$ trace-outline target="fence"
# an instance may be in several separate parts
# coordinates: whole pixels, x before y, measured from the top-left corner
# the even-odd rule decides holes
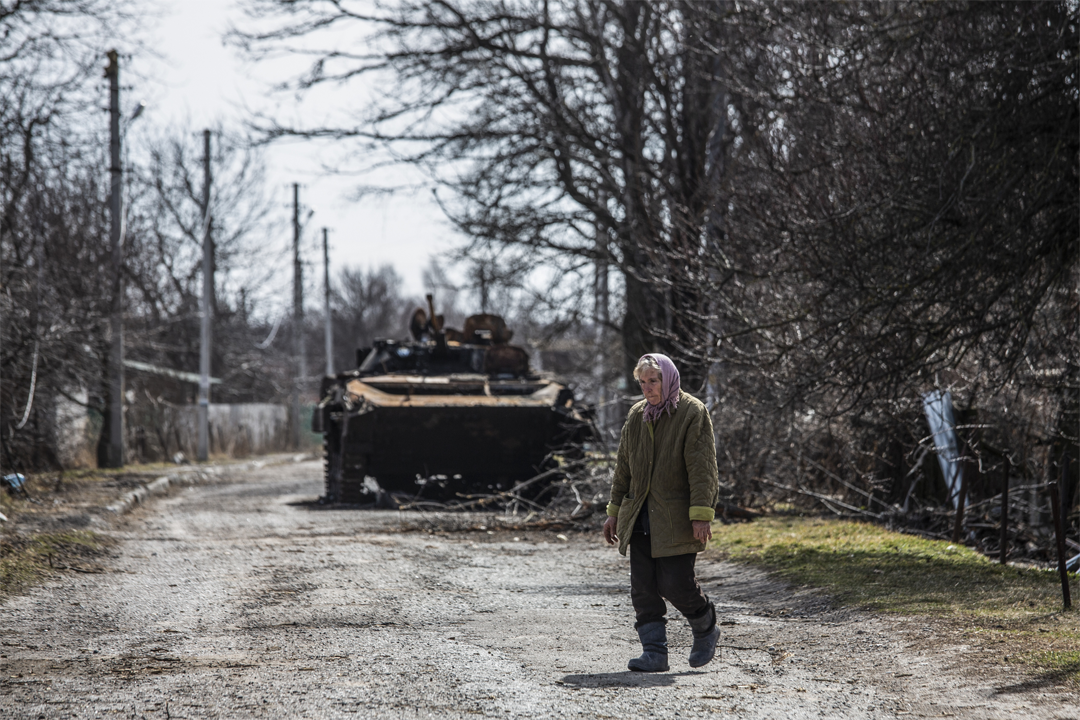
[[[290,449],[289,415],[287,406],[267,403],[246,403],[242,404],[209,404],[208,415],[210,454],[234,457],[243,457]],[[172,405],[146,409],[141,413],[128,411],[129,460],[152,461],[171,457],[179,451],[192,460],[195,456],[198,434],[196,405]]]
[[[290,415],[288,405],[267,403],[245,403],[241,404],[210,404],[208,414],[210,455],[240,457],[293,450],[289,428]],[[196,457],[197,441],[197,408],[193,405],[176,405],[165,403],[139,403],[125,407],[126,439],[126,462],[155,462],[171,460],[180,452],[191,461]],[[66,467],[93,466],[96,446],[101,427],[100,414],[65,405],[57,411],[58,434],[64,441],[58,452],[59,462]],[[301,411],[301,450],[308,451],[317,448],[322,437],[309,432],[312,406],[304,406]]]

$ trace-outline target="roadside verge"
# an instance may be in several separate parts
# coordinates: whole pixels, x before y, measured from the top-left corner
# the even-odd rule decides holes
[[[40,473],[28,476],[20,492],[0,491],[0,577],[0,604],[11,595],[23,592],[58,572],[99,572],[97,560],[113,544],[108,532],[120,517],[175,488],[226,482],[239,474],[265,467],[312,459],[312,455],[292,453],[264,456],[249,460],[220,462],[191,466],[158,465],[130,466],[116,470],[86,470]]]

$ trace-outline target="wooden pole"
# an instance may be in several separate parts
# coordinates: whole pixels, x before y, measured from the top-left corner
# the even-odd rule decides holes
[[[999,554],[999,563],[1006,564],[1008,549],[1009,494],[1009,462],[1007,456],[1003,462],[1003,484],[1001,504],[1001,510]]]
[[[970,472],[970,467],[964,467],[961,482],[957,504],[952,540],[953,543],[960,543],[963,526],[967,492]]]
[[[1066,559],[1064,529],[1058,483],[1050,482],[1048,488],[1050,494],[1057,546],[1058,568],[1062,586],[1063,602],[1063,609],[1068,610],[1071,606],[1071,601],[1068,574],[1066,566]],[[1063,481],[1067,479],[1068,458],[1067,454],[1063,460]]]

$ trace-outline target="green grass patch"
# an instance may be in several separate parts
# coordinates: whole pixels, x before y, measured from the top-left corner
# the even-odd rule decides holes
[[[840,603],[878,611],[924,614],[964,614],[984,612],[1008,618],[1055,612],[1061,608],[1060,581],[1055,573],[1042,570],[1003,566],[966,547],[894,532],[869,524],[813,518],[771,517],[718,529],[715,545],[730,559],[763,565],[794,584],[820,586]]]
[[[1075,687],[1080,686],[1080,650],[1052,651],[1047,651],[1028,653],[1019,658],[1020,662],[1034,666],[1051,678],[1059,678],[1063,681],[1070,682]]]
[[[70,570],[93,572],[97,570],[87,568],[87,563],[100,554],[109,541],[105,538],[89,531],[74,531],[61,533],[45,533],[26,538],[11,536],[0,539],[0,600],[23,590],[51,572]]]
[[[818,587],[827,593],[836,604],[879,612],[924,616],[944,621],[948,627],[987,647],[1005,645],[1004,656],[1027,664],[1080,689],[1080,660],[1072,649],[1080,646],[1080,611],[1063,612],[1059,574],[1041,569],[1003,566],[964,546],[895,532],[872,524],[807,517],[771,516],[753,522],[716,527],[713,545],[728,559],[759,565],[794,585]],[[1076,574],[1071,575],[1073,602],[1080,602]]]

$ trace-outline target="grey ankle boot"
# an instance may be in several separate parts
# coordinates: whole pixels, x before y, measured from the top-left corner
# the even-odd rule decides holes
[[[687,618],[692,630],[694,639],[689,659],[690,667],[702,667],[711,661],[714,657],[720,632],[716,622],[715,606],[710,602],[705,612],[696,618]]]
[[[666,628],[664,621],[658,621],[645,624],[637,628],[638,633],[643,649],[642,655],[629,661],[628,668],[633,671],[644,672],[660,672],[669,670]]]

